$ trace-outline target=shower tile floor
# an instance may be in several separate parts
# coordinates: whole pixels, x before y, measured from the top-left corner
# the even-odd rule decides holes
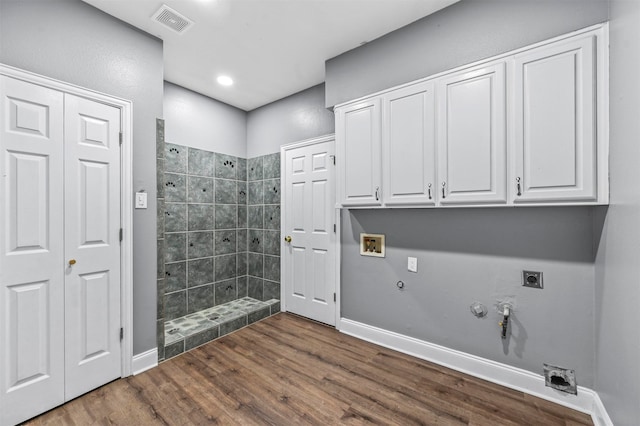
[[[235,330],[276,313],[280,311],[280,301],[276,299],[261,301],[248,297],[233,301],[165,322],[165,360]]]

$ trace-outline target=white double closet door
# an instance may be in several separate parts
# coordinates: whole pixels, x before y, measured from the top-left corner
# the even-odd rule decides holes
[[[121,376],[120,307],[120,135],[121,112],[119,108],[5,76],[0,76],[0,180],[0,425],[16,424]]]

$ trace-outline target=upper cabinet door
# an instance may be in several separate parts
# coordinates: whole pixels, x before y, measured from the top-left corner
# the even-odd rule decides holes
[[[505,62],[500,62],[448,75],[438,80],[438,188],[441,204],[506,204],[506,125]]]
[[[356,104],[336,109],[336,137],[339,154],[337,159],[340,179],[339,183],[341,203],[345,206],[372,206],[381,205],[382,201],[381,174],[381,157],[380,104],[379,99],[372,99]]]
[[[597,196],[596,185],[596,141],[595,50],[596,36],[590,35],[583,38],[536,48],[515,56],[514,79],[514,134],[515,151],[513,185],[513,202],[595,201]]]
[[[388,93],[383,97],[383,151],[384,201],[386,205],[398,204],[431,205],[435,204],[436,194],[435,167],[435,142],[434,87],[432,82],[411,86]]]

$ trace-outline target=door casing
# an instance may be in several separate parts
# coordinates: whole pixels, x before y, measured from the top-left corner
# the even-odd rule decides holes
[[[120,199],[121,205],[121,227],[123,231],[123,238],[121,242],[120,256],[121,268],[120,274],[121,282],[121,322],[124,332],[121,348],[121,362],[122,368],[121,377],[132,375],[133,341],[133,267],[132,263],[133,247],[133,201],[132,178],[132,102],[124,99],[112,96],[6,65],[0,63],[0,74],[30,83],[88,99],[118,108],[121,112],[121,130],[122,134]]]

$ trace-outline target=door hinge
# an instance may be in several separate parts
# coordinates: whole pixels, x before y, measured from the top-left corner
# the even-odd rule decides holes
[[[336,165],[336,156],[334,155],[330,155],[331,159],[332,159],[333,165]]]
[[[121,326],[120,331],[120,339],[122,342],[124,335],[124,330]]]
[[[336,301],[336,293],[333,293],[333,299],[335,303]]]
[[[336,224],[333,224],[333,232],[336,233],[337,229],[337,228]]]
[[[119,233],[119,241],[122,242],[123,240],[123,230],[124,229],[120,228]]]
[[[123,132],[120,132],[119,135],[119,144],[122,145],[123,141]]]

